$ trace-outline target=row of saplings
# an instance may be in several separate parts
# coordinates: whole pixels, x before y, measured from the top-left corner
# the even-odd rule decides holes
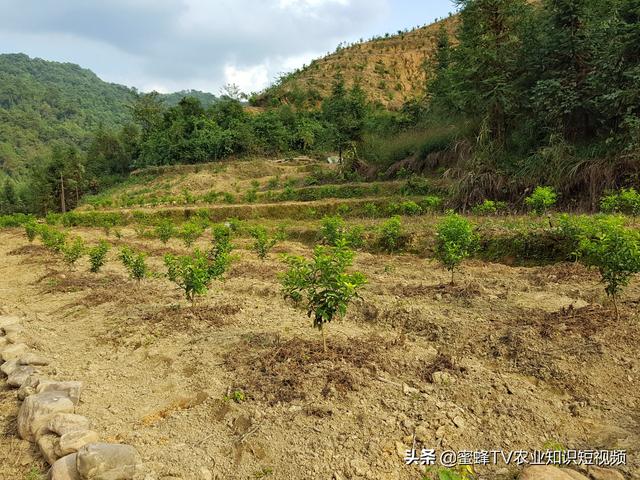
[[[350,302],[357,297],[360,289],[367,281],[362,273],[350,270],[354,257],[348,230],[340,223],[325,222],[320,233],[326,244],[316,246],[311,259],[290,255],[283,255],[288,268],[280,277],[285,298],[306,306],[308,316],[313,319],[313,325],[321,331],[325,350],[326,343],[324,326],[335,318],[344,315]],[[638,231],[625,227],[622,217],[579,217],[564,215],[559,220],[559,232],[571,239],[575,247],[575,256],[587,265],[598,268],[605,286],[606,293],[613,301],[616,317],[619,318],[618,298],[623,288],[628,285],[633,275],[640,272],[640,235]],[[232,230],[228,224],[215,224],[211,226],[212,246],[207,252],[196,248],[191,254],[182,256],[165,255],[166,276],[183,290],[187,299],[195,306],[198,297],[206,294],[213,280],[222,278],[233,259]],[[474,253],[478,243],[474,225],[464,217],[451,212],[437,226],[435,256],[451,274],[451,283],[455,271],[462,261]],[[91,272],[97,273],[104,264],[110,245],[103,240],[88,249],[81,238],[68,239],[65,232],[32,220],[24,225],[29,242],[39,236],[46,247],[60,254],[72,266],[86,253],[89,258]],[[144,254],[123,246],[119,253],[119,257],[132,279],[140,281],[150,274]],[[279,239],[278,235],[271,238],[263,227],[255,227],[250,232],[254,240],[253,248],[261,260],[265,258]]]

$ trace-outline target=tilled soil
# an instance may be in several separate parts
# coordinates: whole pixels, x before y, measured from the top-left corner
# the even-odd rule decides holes
[[[224,283],[217,283],[193,309],[161,275],[137,284],[127,279],[112,250],[103,273],[91,274],[83,261],[73,271],[37,244],[29,245],[19,230],[0,232],[0,306],[8,313],[25,316],[26,342],[53,361],[43,372],[53,378],[85,381],[86,388],[77,412],[92,419],[94,429],[108,441],[134,444],[155,478],[216,479],[421,479],[420,468],[404,466],[403,455],[408,447],[462,450],[540,450],[552,444],[578,449],[627,448],[629,464],[622,470],[629,478],[640,478],[640,360],[638,356],[640,283],[636,280],[625,292],[620,321],[614,318],[596,274],[574,264],[526,268],[476,262],[465,263],[454,286],[447,285],[449,274],[427,259],[409,255],[388,256],[359,253],[355,266],[366,274],[369,283],[347,317],[328,326],[328,352],[323,351],[321,337],[304,313],[281,298],[277,276],[284,266],[275,253],[263,263],[250,250],[238,249],[239,258]],[[14,391],[0,390],[0,479],[23,479],[33,467],[45,469],[36,448],[17,438],[15,423],[18,405]],[[481,478],[512,478],[518,467],[501,465],[479,468]],[[143,241],[149,250],[185,250],[175,240],[167,247],[153,240]],[[279,252],[308,253],[307,247],[291,242],[278,246]],[[99,230],[77,229],[90,242],[103,237]],[[163,272],[161,257],[150,258],[155,271]],[[127,229],[122,242],[140,243]]]

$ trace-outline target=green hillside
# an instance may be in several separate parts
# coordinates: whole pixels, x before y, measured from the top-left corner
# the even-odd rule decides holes
[[[123,125],[130,117],[128,106],[136,96],[135,90],[119,85],[104,82],[91,71],[69,63],[60,63],[31,58],[23,54],[2,54],[0,58],[0,168],[8,173],[19,173],[26,161],[47,153],[51,143],[59,141],[82,147],[88,144],[92,132],[102,125],[108,128]]]
[[[197,90],[180,90],[182,91],[165,94],[160,94],[161,99],[165,105],[170,107],[175,106],[185,97],[192,97],[198,99],[203,107],[208,107],[216,103],[219,99],[218,97],[210,93]]]

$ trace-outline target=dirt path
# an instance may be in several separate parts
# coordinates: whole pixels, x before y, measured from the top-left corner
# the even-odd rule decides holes
[[[139,286],[126,280],[112,250],[106,269],[98,275],[89,274],[84,262],[73,272],[36,244],[28,247],[20,231],[3,231],[0,236],[0,305],[8,312],[24,315],[30,344],[53,360],[44,372],[53,378],[83,380],[87,386],[78,412],[94,420],[94,427],[105,439],[133,444],[159,479],[246,479],[420,479],[418,468],[403,466],[402,454],[416,440],[418,447],[445,449],[541,449],[550,441],[574,448],[627,448],[630,452],[626,473],[640,479],[639,458],[640,363],[637,353],[640,330],[638,314],[639,282],[629,288],[621,322],[608,320],[596,276],[573,264],[527,269],[475,262],[466,264],[458,287],[442,286],[449,276],[426,260],[410,256],[359,255],[357,265],[370,279],[361,301],[346,319],[329,327],[330,354],[322,354],[318,334],[310,328],[308,319],[281,299],[276,276],[283,266],[276,256],[262,263],[244,249],[225,284],[218,284],[194,312],[164,278],[152,278]],[[0,459],[0,478],[23,479],[32,466],[42,467],[36,451],[15,436],[16,403],[13,392],[0,391]],[[503,465],[482,470],[488,479],[515,471]],[[306,251],[300,244],[285,243],[278,250],[302,253]],[[102,237],[100,230],[81,230],[90,242]],[[151,259],[155,270],[162,271],[160,258]],[[162,250],[162,245],[148,240],[148,247]],[[125,229],[125,241],[132,241],[133,232]]]

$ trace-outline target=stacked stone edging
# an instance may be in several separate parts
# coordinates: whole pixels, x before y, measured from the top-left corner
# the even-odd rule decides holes
[[[22,401],[17,419],[18,433],[22,439],[36,443],[45,460],[51,467],[48,473],[48,480],[135,480],[142,474],[142,464],[136,449],[129,445],[101,443],[98,433],[90,429],[90,420],[75,413],[84,385],[79,381],[58,381],[45,378],[39,368],[50,364],[47,358],[29,349],[22,336],[24,329],[20,316],[0,315],[0,370],[6,377],[6,385],[17,390],[17,398]]]

